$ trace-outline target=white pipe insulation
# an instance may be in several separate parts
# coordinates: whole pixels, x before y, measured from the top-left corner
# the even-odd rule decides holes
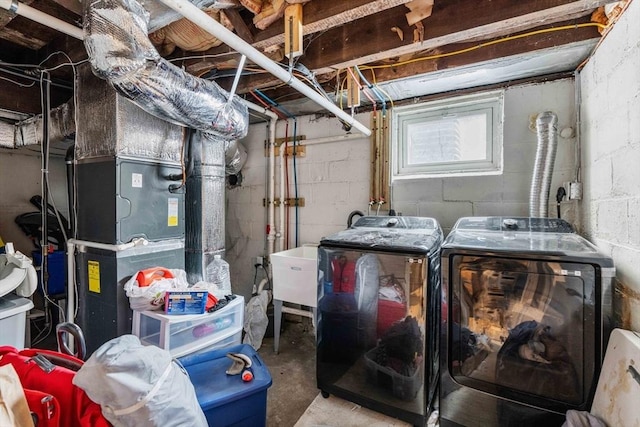
[[[372,131],[311,88],[298,79],[246,42],[187,0],[159,0],[163,3],[223,42],[231,48],[244,55],[256,64],[333,114],[337,117],[355,128],[368,137]]]
[[[21,3],[16,0],[0,0],[0,7],[21,16],[46,26],[64,33],[77,39],[82,40],[83,38],[83,30],[59,19],[44,13],[25,4]]]

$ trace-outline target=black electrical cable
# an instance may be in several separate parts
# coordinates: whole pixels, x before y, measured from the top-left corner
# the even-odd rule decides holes
[[[265,272],[266,277],[268,282],[268,289],[271,290],[272,290],[272,286],[270,277],[269,276],[268,271],[264,265],[263,264],[259,264],[263,269]]]
[[[560,206],[561,202],[566,196],[566,191],[564,187],[560,185],[557,190],[556,196],[557,208],[557,217],[561,219],[561,211]]]

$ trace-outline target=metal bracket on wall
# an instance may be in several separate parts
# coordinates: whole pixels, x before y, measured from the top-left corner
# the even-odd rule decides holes
[[[284,201],[284,205],[287,207],[304,207],[305,205],[305,199],[303,198],[286,198]],[[280,198],[275,198],[273,203],[276,207],[280,206],[281,202]],[[270,202],[271,201],[267,199],[263,199],[263,206],[267,207]]]
[[[294,156],[293,143],[293,137],[288,137],[286,138],[277,138],[274,143],[275,147],[275,156],[279,156],[280,152],[280,148],[283,144],[287,143],[287,149],[284,156]],[[298,143],[306,139],[306,135],[300,135],[296,137],[296,144],[295,155],[299,157],[304,157],[306,154],[306,147]],[[265,157],[269,157],[268,141],[265,141]]]

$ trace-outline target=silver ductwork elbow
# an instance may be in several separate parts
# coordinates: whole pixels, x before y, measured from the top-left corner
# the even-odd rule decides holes
[[[539,114],[536,120],[537,138],[538,142],[530,192],[529,207],[529,217],[548,217],[548,208],[550,188],[557,148],[557,117],[555,113],[546,111]]]
[[[210,133],[223,140],[232,140],[244,137],[248,130],[248,109],[239,97],[233,96],[213,82],[196,77],[170,63],[160,56],[148,37],[149,14],[136,0],[90,0],[85,2],[84,21],[85,38],[84,42],[94,74],[106,80],[121,94],[149,113],[169,122]]]

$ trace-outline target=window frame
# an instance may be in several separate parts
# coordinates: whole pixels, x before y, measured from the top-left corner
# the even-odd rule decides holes
[[[416,104],[397,107],[392,110],[392,156],[391,169],[392,180],[430,178],[435,177],[491,175],[501,174],[503,166],[503,142],[504,90],[493,91],[455,97]],[[409,165],[407,159],[408,142],[406,137],[408,125],[453,115],[470,115],[479,111],[486,111],[487,123],[487,141],[485,158],[480,160],[439,162],[429,164]]]

